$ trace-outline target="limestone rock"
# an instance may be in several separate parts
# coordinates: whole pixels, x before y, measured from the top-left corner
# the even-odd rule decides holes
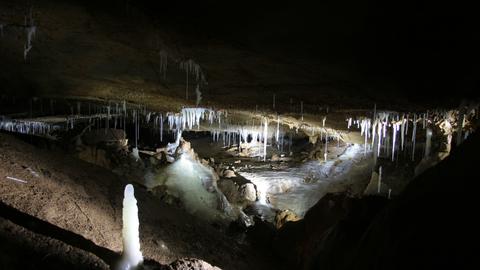
[[[235,172],[233,170],[227,169],[228,170],[224,170],[223,173],[223,177],[226,178],[231,178],[236,177]]]
[[[172,263],[166,267],[166,269],[171,270],[221,270],[220,268],[213,266],[206,262],[202,260],[193,258],[184,258],[177,260]]]
[[[240,188],[240,192],[241,198],[246,200],[248,201],[255,202],[257,199],[257,194],[255,186],[251,183],[249,183],[242,185]]]
[[[292,221],[297,221],[301,219],[300,217],[299,217],[293,212],[287,209],[287,210],[278,211],[275,217],[275,225],[277,229],[281,228],[285,223]]]

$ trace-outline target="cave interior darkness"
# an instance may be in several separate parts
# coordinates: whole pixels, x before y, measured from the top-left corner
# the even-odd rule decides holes
[[[478,152],[480,148],[479,121],[480,21],[473,3],[422,0],[397,2],[373,0],[261,1],[42,0],[0,0],[0,269],[394,269],[472,269],[478,262],[473,247],[478,230],[473,221],[476,210]]]

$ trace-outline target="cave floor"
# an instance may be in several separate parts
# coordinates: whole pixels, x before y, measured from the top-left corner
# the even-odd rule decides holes
[[[51,239],[45,249],[54,251],[74,244],[75,256],[86,263],[104,267],[98,257],[105,259],[102,250],[110,254],[119,254],[122,248],[121,237],[121,205],[125,181],[107,170],[65,155],[54,149],[39,149],[10,135],[0,134],[0,145],[2,149],[0,156],[0,178],[2,182],[0,196],[2,207],[13,208],[20,214],[28,216],[53,227],[45,232],[34,226],[29,229],[27,225],[31,223],[28,218],[14,218],[17,214],[8,217],[2,210],[2,236],[15,242],[15,233],[22,233],[27,236],[28,245],[34,245],[36,249],[42,248],[35,239],[45,237]],[[228,237],[213,224],[206,224],[185,212],[165,204],[160,201],[138,185],[136,192],[139,208],[141,245],[144,256],[166,265],[178,258],[189,257],[202,259],[223,269],[269,269],[277,267],[268,255],[245,244],[240,244]],[[68,232],[66,239],[80,237],[79,244],[62,242],[62,232]],[[27,229],[7,229],[19,226]],[[112,264],[111,260],[107,259],[106,264]],[[17,246],[25,245],[18,241]]]

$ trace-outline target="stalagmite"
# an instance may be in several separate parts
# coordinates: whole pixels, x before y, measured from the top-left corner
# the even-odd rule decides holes
[[[426,139],[425,150],[424,157],[427,158],[430,156],[431,145],[432,131],[430,128],[427,128],[426,131]]]
[[[143,262],[143,256],[140,250],[139,227],[139,223],[137,201],[134,195],[134,189],[132,185],[128,184],[125,188],[124,195],[122,215],[123,223],[122,233],[123,243],[123,249],[122,258],[119,265],[118,270],[127,270],[134,269]]]

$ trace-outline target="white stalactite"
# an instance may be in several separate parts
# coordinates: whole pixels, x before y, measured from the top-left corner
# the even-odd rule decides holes
[[[268,127],[268,120],[265,116],[264,121],[264,125],[263,138],[264,142],[263,151],[263,160],[266,161],[267,152],[266,151],[267,147],[267,143]]]
[[[326,162],[328,157],[328,131],[326,132],[325,141],[324,157],[324,161]]]
[[[392,142],[393,140],[392,147],[392,161],[394,161],[395,149],[396,145],[396,141],[397,133],[399,129],[399,125],[398,123],[394,123],[392,127],[393,138]]]
[[[280,116],[278,116],[277,121],[277,125],[275,137],[277,145],[279,143],[279,139],[280,131],[279,133],[280,120]]]
[[[195,92],[196,90],[196,106],[198,107],[202,99],[202,93],[201,93],[199,84],[197,84],[196,88]]]
[[[380,150],[382,141],[382,130],[383,124],[380,122],[379,121],[377,128],[377,132],[378,140],[377,138],[378,143],[377,148],[377,156],[381,155],[380,154]]]
[[[168,55],[167,51],[163,50],[162,49],[159,53],[160,59],[160,65],[159,70],[161,77],[162,75],[164,80],[166,79],[166,75],[168,63]]]
[[[417,116],[415,113],[413,122],[412,139],[412,160],[413,162],[415,157],[416,139],[417,121]]]
[[[303,121],[304,120],[303,113],[303,102],[302,100],[300,104],[301,106],[301,120]]]
[[[405,126],[406,122],[404,114],[402,117],[401,126],[401,149],[403,152],[404,148],[404,144],[405,130]]]
[[[164,115],[160,114],[160,142],[163,142],[163,116]]]

